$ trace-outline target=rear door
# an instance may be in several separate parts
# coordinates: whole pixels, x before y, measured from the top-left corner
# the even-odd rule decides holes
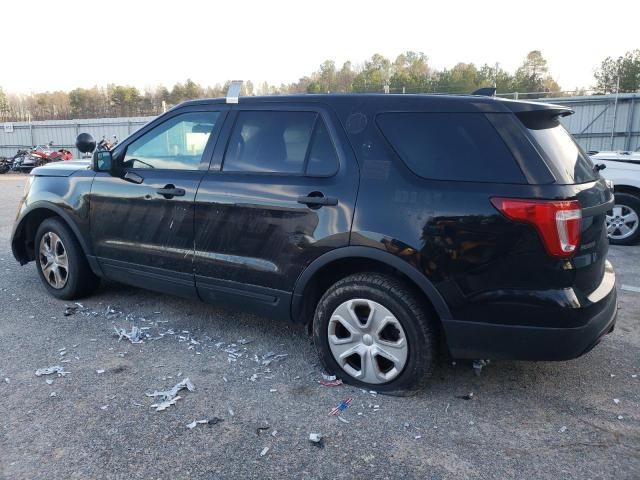
[[[274,104],[254,106],[244,104],[233,108],[225,128],[226,141],[216,149],[212,167],[204,176],[196,197],[195,258],[196,283],[199,294],[205,301],[235,303],[265,315],[288,318],[291,294],[298,276],[309,263],[327,251],[349,245],[349,235],[358,186],[358,167],[352,153],[345,146],[345,139],[331,111],[319,106]]]

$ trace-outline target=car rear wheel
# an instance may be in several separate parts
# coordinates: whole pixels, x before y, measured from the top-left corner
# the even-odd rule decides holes
[[[622,245],[631,245],[637,243],[640,239],[640,199],[632,194],[622,193],[615,193],[615,207],[606,215],[607,233],[611,244]]]
[[[347,383],[385,393],[402,394],[420,387],[432,372],[436,354],[436,333],[435,322],[419,296],[400,280],[375,273],[361,273],[344,278],[329,288],[318,304],[314,318],[314,340],[324,368]]]
[[[75,236],[61,219],[50,218],[43,221],[39,227],[35,236],[36,264],[39,275],[45,287],[52,296],[67,300],[83,297],[93,292],[99,284],[99,278],[91,271],[86,258]]]

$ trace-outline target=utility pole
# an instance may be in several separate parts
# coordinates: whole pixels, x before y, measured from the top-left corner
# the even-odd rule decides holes
[[[610,146],[610,150],[613,151],[614,149],[614,138],[615,128],[617,113],[617,108],[619,92],[620,76],[620,74],[618,74],[616,88],[616,92],[614,104],[613,120],[612,125],[611,131]]]
[[[497,80],[498,76],[499,62],[496,62],[495,64],[494,77],[494,87],[496,90],[497,92]]]

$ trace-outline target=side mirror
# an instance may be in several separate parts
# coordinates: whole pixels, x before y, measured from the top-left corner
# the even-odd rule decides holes
[[[93,170],[97,172],[108,172],[112,173],[115,169],[115,165],[111,151],[106,150],[102,151],[95,151],[93,155]]]

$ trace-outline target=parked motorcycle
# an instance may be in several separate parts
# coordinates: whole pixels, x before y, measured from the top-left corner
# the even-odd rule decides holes
[[[64,149],[53,150],[53,142],[50,142],[45,145],[40,145],[36,146],[30,151],[23,150],[18,152],[13,162],[12,169],[17,171],[28,172],[37,167],[55,161],[66,161],[74,159],[71,151]]]

